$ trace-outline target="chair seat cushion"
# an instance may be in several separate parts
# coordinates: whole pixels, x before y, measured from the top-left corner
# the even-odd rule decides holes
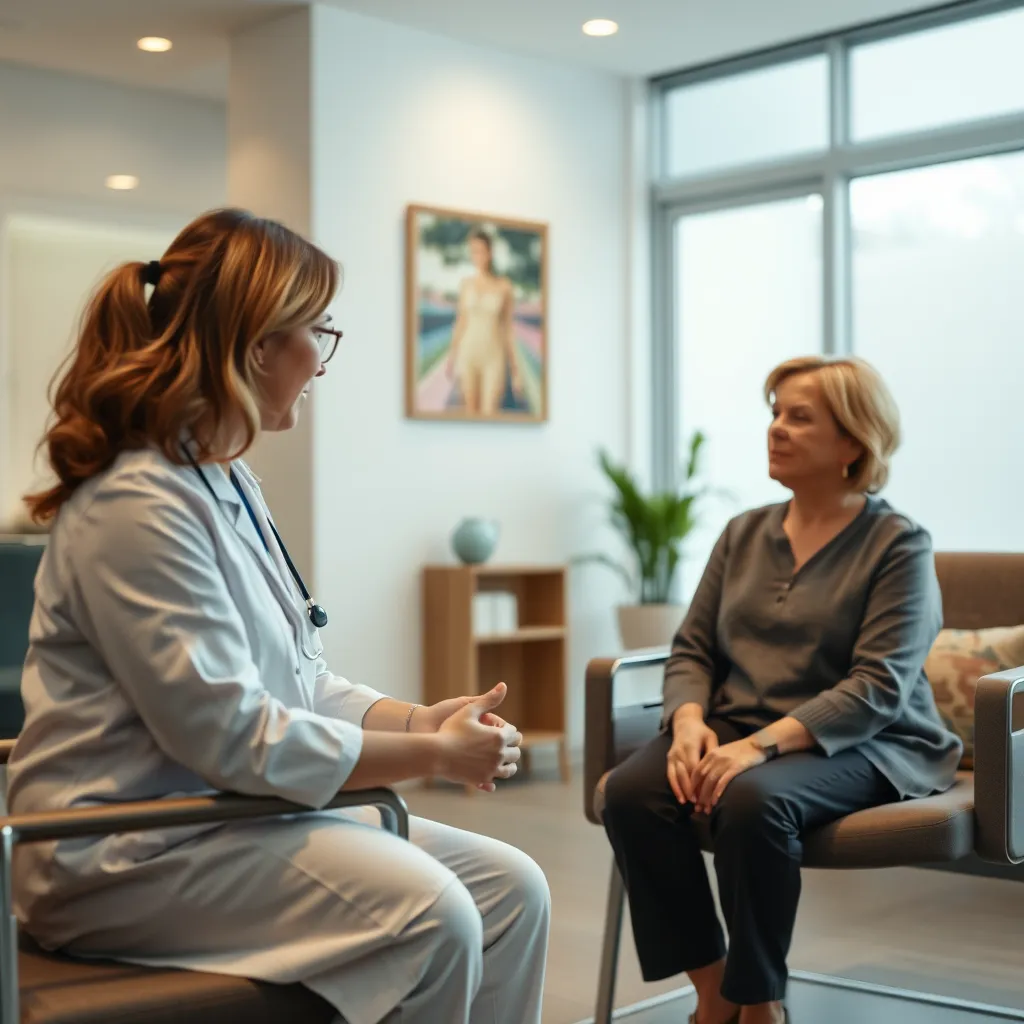
[[[300,1021],[304,1024],[331,1024],[338,1014],[331,1006],[302,985],[276,985],[209,973],[140,967],[109,961],[79,960],[43,951],[24,934],[20,938],[19,973],[21,1003],[21,1024],[278,1024],[282,1021]]]
[[[805,836],[803,864],[809,868],[859,868],[907,866],[955,861],[969,855],[974,849],[974,777],[972,772],[959,772],[952,788],[939,795],[887,804],[854,813]],[[712,844],[707,817],[696,815],[695,820],[704,850],[712,852]],[[594,808],[599,820],[603,810],[606,773],[599,782],[594,797]]]

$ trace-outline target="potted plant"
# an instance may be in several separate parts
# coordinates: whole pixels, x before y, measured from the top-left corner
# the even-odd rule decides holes
[[[631,567],[602,552],[580,556],[574,561],[598,563],[611,569],[621,577],[634,600],[617,607],[618,626],[622,643],[626,649],[663,646],[670,642],[686,611],[686,606],[673,600],[673,588],[685,541],[697,525],[696,506],[709,492],[709,488],[696,485],[701,451],[706,435],[697,430],[691,438],[683,480],[677,489],[644,494],[627,468],[615,464],[603,449],[599,454],[599,465],[613,488],[610,510],[612,524],[625,540],[635,565]]]

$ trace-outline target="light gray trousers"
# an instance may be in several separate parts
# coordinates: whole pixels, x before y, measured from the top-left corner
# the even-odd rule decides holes
[[[550,897],[546,879],[536,864],[522,852],[503,843],[415,817],[410,821],[410,841],[453,872],[454,876],[425,911],[405,927],[396,939],[395,952],[418,977],[415,986],[385,1018],[388,1024],[540,1024],[550,913]],[[327,997],[330,985],[320,978],[307,980],[309,986]],[[363,1020],[349,1021],[340,1016],[338,1024],[363,1024]]]
[[[347,1024],[540,1024],[550,915],[550,896],[544,873],[525,853],[505,843],[424,819],[411,818],[408,842],[380,829],[377,811],[311,812],[275,821],[235,823],[194,837],[141,833],[105,841],[77,858],[74,875],[33,905],[40,938],[84,956],[98,955],[147,964],[232,974],[281,983],[301,982],[327,1000]]]

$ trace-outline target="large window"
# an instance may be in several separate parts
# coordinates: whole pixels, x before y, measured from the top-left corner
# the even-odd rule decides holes
[[[715,509],[689,543],[682,574],[692,589],[717,537],[716,520],[734,510],[780,499],[782,490],[764,474],[767,408],[763,396],[764,378],[775,364],[793,352],[821,349],[822,197],[814,194],[683,216],[676,221],[677,293],[681,298],[677,323],[679,431],[685,441],[698,428],[711,438],[704,467],[713,480],[729,481],[729,501],[715,501]]]
[[[1024,50],[1024,10],[1015,9],[898,36],[853,47],[850,57],[851,134],[855,140],[878,138],[1017,113],[1024,110],[1024,75],[1021,71],[1021,55]]]
[[[892,389],[905,425],[905,439],[894,461],[889,499],[926,524],[944,548],[1024,549],[1024,528],[1017,506],[1021,438],[1017,412],[1024,376],[1024,318],[1017,300],[1024,277],[1024,154],[1016,153],[857,179],[851,189],[853,232],[853,349],[878,367]]]
[[[783,495],[766,477],[765,434],[770,419],[760,392],[765,372],[785,357],[817,351],[857,353],[878,366],[900,405],[904,438],[885,497],[928,526],[938,549],[1024,550],[1024,533],[1016,508],[1024,493],[1015,471],[1019,453],[1016,401],[1024,374],[1024,310],[1015,300],[1024,272],[1024,84],[1018,56],[1024,46],[1024,3],[979,3],[801,43],[799,47],[657,81],[661,107],[660,169],[654,188],[658,245],[655,470],[663,484],[675,479],[693,429],[708,434],[708,482],[733,493],[735,500],[710,507],[684,567],[680,597],[689,598],[716,535],[733,512]]]
[[[821,54],[808,58],[670,90],[665,96],[666,172],[670,175],[695,174],[807,152],[823,151],[828,144],[827,59]]]

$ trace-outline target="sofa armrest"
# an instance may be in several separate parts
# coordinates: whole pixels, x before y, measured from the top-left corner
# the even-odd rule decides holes
[[[985,676],[978,681],[975,704],[975,751],[974,764],[975,786],[976,851],[981,858],[994,863],[1017,864],[1024,862],[1024,666]]]
[[[662,665],[668,659],[669,649],[658,648],[628,653],[618,657],[591,659],[586,668],[584,778],[584,809],[587,817],[593,824],[600,824],[593,807],[595,789],[602,776],[638,746],[655,735],[660,719],[660,702],[616,708],[614,704],[615,682],[622,672],[632,669]]]

